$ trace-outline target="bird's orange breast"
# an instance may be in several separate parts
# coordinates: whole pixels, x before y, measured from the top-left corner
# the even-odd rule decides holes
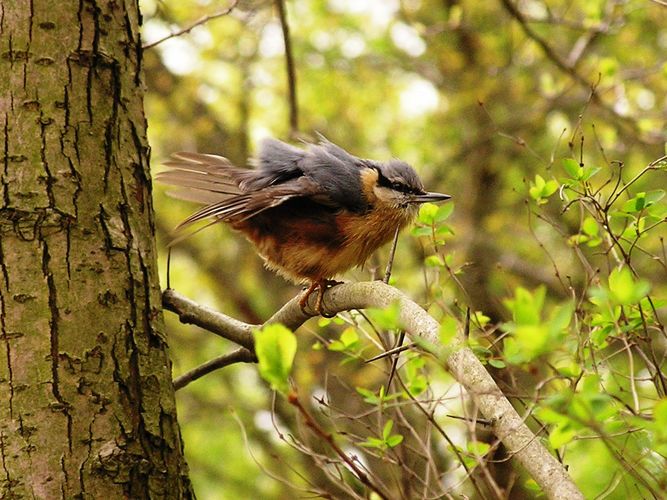
[[[363,264],[374,251],[392,238],[397,227],[403,227],[414,218],[414,210],[376,206],[364,213],[355,213],[343,210],[335,211],[306,200],[291,200],[245,221],[233,224],[234,228],[240,230],[255,246],[269,268],[294,281],[315,280],[332,277],[355,266]]]

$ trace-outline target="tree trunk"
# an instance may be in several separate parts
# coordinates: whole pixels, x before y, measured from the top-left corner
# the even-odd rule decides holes
[[[0,399],[1,498],[192,498],[177,421],[169,361],[162,320],[154,238],[141,68],[140,17],[136,0],[8,0],[0,4],[0,132],[2,136],[0,172]]]

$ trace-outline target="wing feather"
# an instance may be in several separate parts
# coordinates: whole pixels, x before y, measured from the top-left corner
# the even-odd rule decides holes
[[[253,192],[231,197],[225,200],[205,206],[184,220],[178,227],[180,229],[206,219],[213,219],[217,221],[238,223],[253,217],[264,211],[277,206],[292,198],[299,197],[312,197],[322,194],[318,185],[306,177],[301,177],[282,184],[272,186]]]
[[[341,205],[332,199],[308,169],[314,162],[313,151],[304,151],[276,140],[265,140],[262,145],[255,169],[242,169],[235,166],[227,159],[218,155],[183,152],[173,154],[170,160],[164,163],[170,169],[157,175],[156,180],[178,187],[173,191],[167,192],[172,196],[205,205],[177,226],[177,234],[171,245],[217,222],[239,223],[280,205],[291,199],[301,197],[308,198],[329,208]],[[340,162],[338,150],[329,152],[328,163]],[[193,225],[205,221],[204,225],[194,230],[189,230]]]

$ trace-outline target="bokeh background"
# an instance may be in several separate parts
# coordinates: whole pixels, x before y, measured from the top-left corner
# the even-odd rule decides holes
[[[598,248],[578,248],[570,238],[580,232],[580,209],[564,212],[558,193],[538,208],[528,193],[537,173],[546,180],[564,178],[563,157],[600,167],[604,178],[613,176],[622,161],[626,180],[665,153],[667,106],[667,7],[659,0],[504,0],[485,2],[462,0],[295,0],[286,2],[296,77],[300,137],[314,138],[317,131],[357,156],[382,160],[398,157],[413,165],[430,190],[452,194],[455,208],[437,242],[408,230],[400,237],[392,283],[440,317],[450,314],[461,318],[468,305],[485,326],[506,322],[512,317],[504,302],[519,285],[529,290],[546,286],[547,302],[567,301],[569,292],[563,282],[577,284],[589,278],[580,254],[608,271],[607,256]],[[283,33],[273,1],[142,0],[144,44],[149,45],[202,19],[231,8],[229,12],[145,50],[146,107],[154,172],[173,151],[220,153],[239,165],[246,165],[263,136],[292,140]],[[296,498],[317,490],[340,496],[312,456],[319,449],[315,438],[300,426],[295,413],[260,380],[255,366],[235,365],[198,380],[177,393],[180,419],[193,481],[199,498]],[[173,247],[171,286],[191,298],[247,322],[260,323],[300,290],[264,269],[248,242],[225,227],[213,227]],[[326,345],[358,320],[352,316],[343,320],[310,322],[298,332],[300,345],[293,377],[300,394],[329,428],[352,431],[371,412],[357,386],[375,392],[387,381],[387,363],[365,364]],[[572,475],[588,497],[628,498],[642,489],[628,470],[644,465],[646,443],[635,443],[625,463],[619,456],[625,446],[582,437],[569,444],[567,458]],[[175,376],[231,348],[223,340],[193,327],[184,327],[166,315]],[[169,231],[195,207],[166,197],[163,186],[154,186],[163,283]],[[430,396],[447,402],[452,415],[464,411],[459,389],[443,370],[409,358],[413,372],[426,372]],[[636,264],[652,281],[653,291],[665,297],[664,225]],[[476,495],[446,444],[432,449],[446,491]],[[545,356],[517,366],[511,381],[518,397],[544,379]],[[364,268],[347,273],[345,279],[363,280],[382,275],[388,254],[386,247]],[[455,444],[464,448],[471,428],[458,420],[437,415]],[[529,481],[504,469],[501,460],[492,473],[516,482],[514,498],[532,497]],[[635,192],[666,187],[665,171],[642,177]],[[610,371],[625,372],[629,356],[609,354]],[[359,346],[376,349],[370,328],[359,326]],[[658,453],[648,474],[659,491],[661,461]],[[377,470],[391,478],[392,465],[377,460]],[[664,340],[655,347],[659,366],[664,366]],[[661,396],[647,387],[647,402]],[[351,452],[364,454],[349,443]]]

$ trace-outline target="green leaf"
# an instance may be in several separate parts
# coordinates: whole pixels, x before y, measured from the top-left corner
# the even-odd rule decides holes
[[[665,190],[661,189],[657,189],[659,190],[654,190],[647,192],[645,197],[646,199],[646,206],[650,206],[656,203],[662,199],[665,195]]]
[[[386,444],[389,448],[392,448],[398,445],[402,442],[404,438],[403,436],[399,434],[395,434],[390,436],[385,440]]]
[[[545,181],[543,177],[538,174],[535,177],[535,182],[531,184],[529,191],[530,196],[537,201],[539,205],[547,203],[547,200],[545,199],[552,195],[558,188],[558,183],[553,180]]]
[[[479,441],[469,441],[466,446],[468,452],[476,456],[481,457],[485,456],[488,452],[490,448],[490,444],[485,442]]]
[[[540,190],[536,187],[532,186],[534,187],[530,187],[529,192],[530,196],[540,204],[542,204],[540,202],[542,199],[541,194],[541,190]]]
[[[341,342],[347,347],[351,347],[359,342],[359,337],[354,327],[350,327],[345,329],[342,333],[340,337]]]
[[[452,228],[448,226],[443,224],[438,227],[435,232],[436,236],[440,236],[440,238],[436,238],[440,241],[444,240],[443,236],[451,234],[455,234]]]
[[[377,438],[372,437],[368,437],[364,442],[360,443],[360,446],[365,447],[372,448],[385,449],[386,445],[385,441]]]
[[[653,417],[656,425],[662,428],[667,432],[667,398],[659,401],[655,405],[653,413]]]
[[[527,324],[517,326],[512,333],[517,342],[521,347],[527,359],[532,359],[547,351],[549,347],[549,330],[548,326],[544,324],[540,325]]]
[[[471,323],[474,325],[480,325],[478,326],[482,328],[485,326],[490,322],[491,318],[487,316],[481,311],[475,311],[471,316]]]
[[[424,236],[428,237],[432,236],[432,228],[429,226],[416,226],[411,230],[411,234],[416,237],[424,237]]]
[[[608,344],[607,339],[613,332],[613,325],[609,325],[602,328],[596,328],[590,333],[590,337],[591,341],[596,348],[600,349],[605,348]]]
[[[381,386],[379,390],[377,395],[373,392],[369,390],[362,387],[355,387],[356,391],[362,396],[365,402],[369,404],[376,405],[399,398],[401,394],[397,393],[391,394],[386,394],[384,386]]]
[[[567,158],[563,160],[563,166],[566,172],[572,179],[579,180],[583,174],[583,169],[578,162],[572,159]]]
[[[591,395],[595,395],[599,394],[600,390],[600,376],[597,374],[589,374],[582,377],[581,386],[580,384],[581,393]]]
[[[542,191],[542,193],[544,197],[548,197],[555,193],[558,190],[559,186],[558,182],[552,179],[548,181]]]
[[[641,211],[645,207],[646,203],[646,192],[640,192],[634,197],[624,203],[622,210],[628,213],[635,213]]]
[[[557,449],[563,446],[573,440],[577,433],[577,430],[571,427],[570,427],[569,423],[565,423],[561,422],[554,427],[549,435],[549,442],[552,448]]]
[[[400,444],[403,440],[403,436],[398,434],[391,435],[391,433],[393,426],[393,420],[389,419],[383,427],[382,436],[385,447],[392,448]]]
[[[569,246],[577,246],[581,244],[589,241],[589,237],[585,235],[581,234],[577,234],[570,236],[567,241]]]
[[[440,223],[448,219],[453,212],[455,204],[451,201],[446,203],[439,206],[437,212],[435,216],[435,222]]]
[[[506,367],[506,363],[504,361],[497,359],[488,359],[488,364],[495,368],[500,369],[502,369]]]
[[[255,351],[258,359],[259,373],[271,386],[276,391],[286,394],[289,388],[288,380],[292,367],[297,348],[297,340],[295,335],[285,326],[278,324],[266,325],[263,329],[254,331]]]
[[[635,213],[653,206],[661,200],[665,195],[665,191],[661,189],[645,192],[639,192],[632,198],[624,203],[621,211],[628,213]]]
[[[617,59],[612,57],[602,57],[599,62],[598,70],[601,75],[607,78],[610,78],[618,74],[619,69],[619,63]]]
[[[600,167],[584,167],[581,172],[580,180],[582,181],[586,181],[588,180],[598,173],[601,169]]]
[[[609,276],[609,288],[612,300],[617,304],[622,305],[630,305],[638,302],[650,291],[650,284],[644,280],[635,281],[629,268],[623,267],[620,269],[614,269]]]
[[[529,479],[524,482],[524,486],[526,490],[531,491],[533,491],[536,495],[536,496],[542,493],[542,490],[538,483],[533,479]]]
[[[556,334],[561,332],[567,328],[571,322],[574,311],[574,303],[571,301],[568,303],[555,307],[551,315],[548,323],[552,339],[554,339]]]
[[[599,231],[599,227],[597,221],[591,217],[587,217],[584,221],[582,225],[582,229],[584,233],[590,236],[597,236]]]
[[[391,432],[393,425],[393,420],[389,419],[385,424],[383,428],[382,436],[385,441],[391,434]]]
[[[439,255],[435,254],[437,255],[430,255],[425,258],[424,262],[425,266],[430,267],[443,267],[444,263],[442,259]]]
[[[575,378],[579,376],[581,372],[581,366],[577,363],[572,360],[564,360],[557,363],[556,366],[558,373],[566,377],[570,377]]]
[[[361,387],[356,387],[356,391],[362,396],[365,402],[369,404],[376,405],[380,403],[380,398],[373,392],[365,388]]]
[[[331,351],[338,352],[347,350],[352,349],[358,345],[359,341],[359,336],[354,327],[347,327],[341,334],[338,340],[334,340],[329,344],[328,349]]]
[[[458,323],[452,316],[446,316],[442,321],[440,325],[439,332],[439,337],[442,344],[449,346],[456,339],[458,330]]]
[[[667,205],[662,203],[657,203],[648,207],[647,212],[650,216],[654,218],[659,220],[667,218]]]
[[[506,300],[506,305],[512,312],[514,321],[518,325],[534,325],[539,324],[541,313],[543,307],[546,294],[546,287],[542,285],[536,289],[534,294],[522,287],[518,287],[515,291],[515,298]]]
[[[370,319],[378,328],[386,330],[395,330],[401,328],[400,317],[400,307],[398,301],[394,301],[387,307],[383,309],[375,308],[370,308],[366,310],[366,314]]]
[[[434,225],[438,211],[438,205],[431,203],[425,203],[420,206],[418,216],[418,221],[423,224],[430,225]]]
[[[544,406],[536,410],[537,416],[544,422],[548,424],[562,424],[567,423],[571,420],[569,417],[558,412],[549,406]]]
[[[405,375],[405,384],[410,394],[416,396],[424,392],[429,384],[427,378],[423,375],[422,370],[425,365],[425,361],[419,354],[415,353],[414,354],[407,356],[408,360],[404,365]]]

